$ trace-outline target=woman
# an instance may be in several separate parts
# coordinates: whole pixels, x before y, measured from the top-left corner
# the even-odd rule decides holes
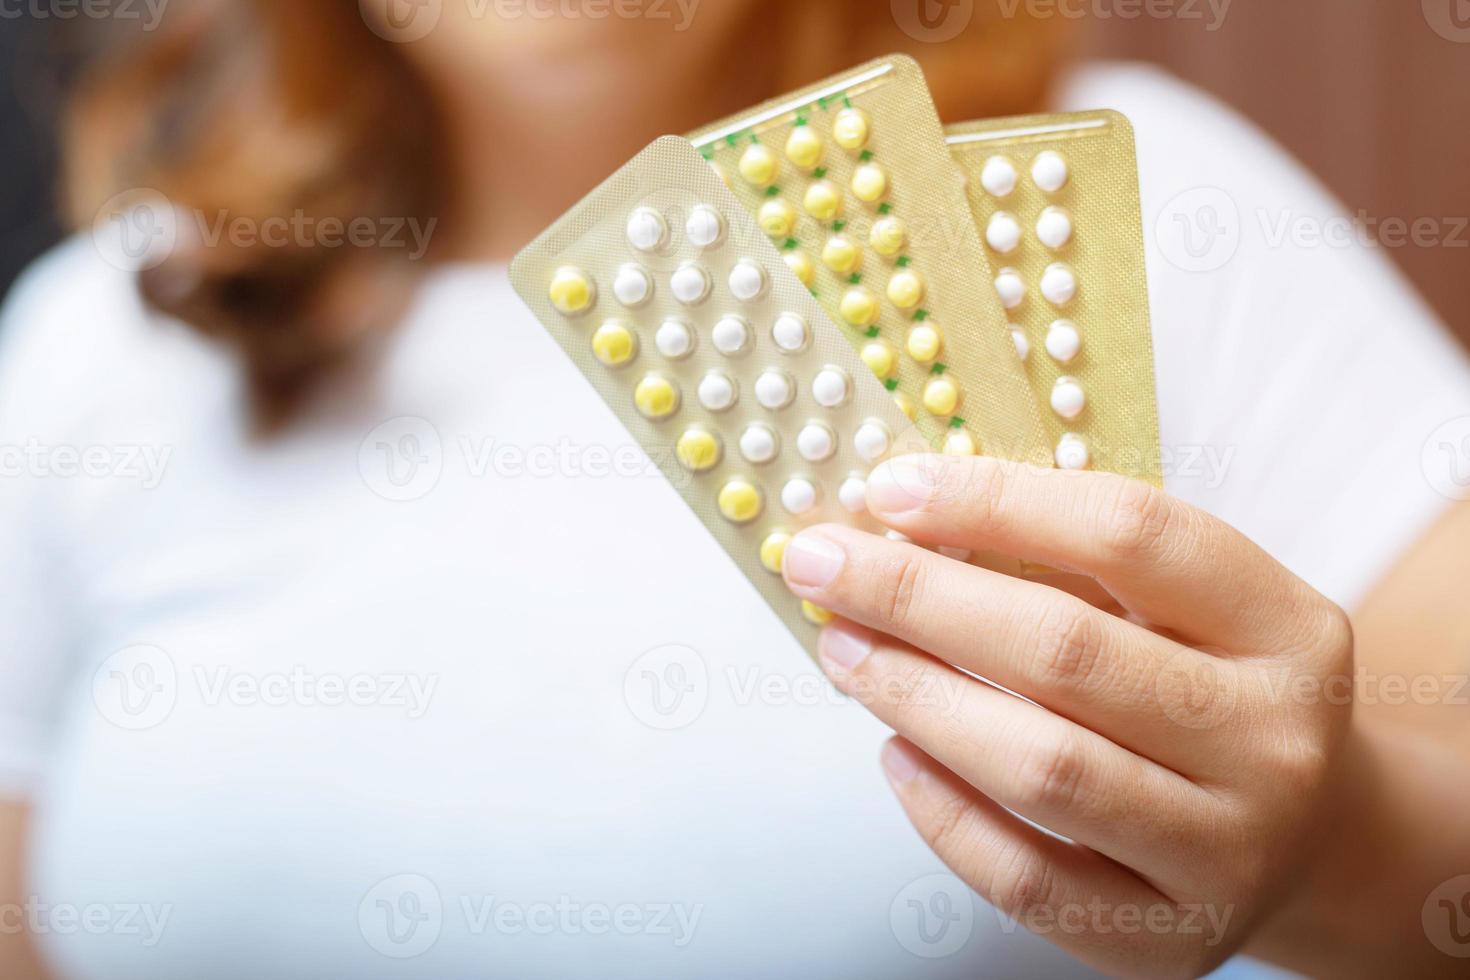
[[[1470,369],[1403,282],[1370,250],[1313,248],[1264,234],[1262,218],[1338,211],[1290,161],[1218,106],[1153,71],[1107,66],[1058,77],[1052,26],[981,13],[963,40],[923,47],[949,117],[1110,104],[1132,116],[1139,138],[1169,497],[1100,475],[1060,478],[990,461],[930,462],[875,478],[871,505],[911,538],[1014,553],[1096,579],[1091,606],[1066,591],[967,569],[909,545],[816,528],[792,545],[788,583],[845,616],[823,636],[822,670],[863,707],[835,697],[509,292],[501,261],[642,144],[898,44],[894,22],[838,4],[711,3],[691,18],[584,16],[591,6],[401,5],[218,0],[170,12],[161,28],[105,50],[77,92],[69,144],[75,212],[83,225],[117,192],[152,187],[184,211],[173,250],[135,278],[83,239],[40,262],[9,303],[0,337],[0,445],[22,448],[20,478],[0,481],[0,646],[3,686],[7,972],[81,977],[722,975],[999,976],[1202,973],[1242,950],[1314,973],[1455,972],[1457,875],[1467,870],[1464,712],[1453,695],[1470,625],[1453,586],[1467,572],[1470,514],[1431,464],[1470,410]],[[1406,704],[1342,692],[1388,675],[1446,681]],[[367,242],[332,248],[321,220],[369,218]],[[871,762],[892,725],[883,765],[918,836],[876,785]],[[390,242],[389,226],[431,228],[425,260]],[[299,216],[284,240],[239,234]],[[961,672],[982,673],[1031,699],[1007,698]],[[1200,238],[1236,228],[1233,251]]]

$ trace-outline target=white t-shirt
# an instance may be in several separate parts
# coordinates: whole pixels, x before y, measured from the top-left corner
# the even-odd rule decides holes
[[[247,438],[234,364],[181,325],[145,318],[130,280],[78,240],[39,262],[13,294],[0,339],[0,790],[37,807],[29,866],[42,947],[61,976],[80,978],[256,977],[1063,976],[1086,973],[1047,943],[1010,926],[956,884],[909,826],[876,767],[883,728],[861,708],[839,702],[782,627],[509,289],[502,267],[439,270],[375,368],[336,382],[293,430],[262,444]],[[1175,452],[1168,489],[1236,524],[1332,598],[1352,603],[1446,506],[1421,472],[1420,449],[1441,422],[1470,413],[1470,371],[1454,345],[1381,254],[1274,238],[1279,221],[1334,219],[1340,211],[1291,161],[1222,107],[1153,70],[1112,65],[1078,73],[1064,102],[1122,109],[1137,126],[1164,444]]]

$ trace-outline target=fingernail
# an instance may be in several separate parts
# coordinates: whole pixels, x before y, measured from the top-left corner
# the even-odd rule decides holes
[[[830,660],[843,670],[849,672],[857,668],[873,651],[871,632],[856,626],[828,626],[819,637],[819,654],[823,659]]]
[[[890,781],[898,785],[906,784],[915,778],[921,770],[913,748],[905,742],[895,739],[886,743],[881,751],[881,763]]]
[[[934,488],[934,462],[924,463],[913,457],[904,457],[887,462],[870,475],[867,485],[868,499],[872,510],[879,513],[900,514],[920,509],[931,499]]]
[[[797,535],[787,546],[784,556],[784,569],[787,580],[794,585],[812,588],[825,588],[840,574],[845,560],[845,553],[836,543],[810,533]]]

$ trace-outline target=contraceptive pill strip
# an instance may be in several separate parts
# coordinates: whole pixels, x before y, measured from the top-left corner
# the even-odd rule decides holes
[[[770,605],[813,656],[818,629],[831,614],[791,595],[780,576],[784,548],[794,534],[815,523],[838,522],[880,534],[884,529],[865,509],[866,478],[874,466],[896,453],[927,451],[924,440],[729,190],[686,139],[671,136],[656,140],[524,249],[510,266],[514,288]]]
[[[945,139],[965,174],[967,193],[985,245],[996,288],[1046,423],[1055,463],[1061,468],[1107,470],[1162,485],[1159,434],[1137,167],[1133,132],[1129,121],[1116,111],[1097,111],[994,119],[949,126]]]
[[[922,73],[913,59],[895,54],[871,62],[703,128],[689,136],[783,254],[786,264],[806,285],[934,449],[955,454],[982,453],[1052,465],[1043,425],[1006,329],[1007,320],[982,270],[986,260]]]

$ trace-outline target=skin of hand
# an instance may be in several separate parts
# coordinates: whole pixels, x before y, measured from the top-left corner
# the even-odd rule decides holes
[[[1351,699],[1332,694],[1353,679],[1353,634],[1347,615],[1230,527],[1150,486],[1103,473],[1050,471],[988,458],[931,456],[896,458],[873,472],[867,498],[874,516],[912,541],[896,541],[840,526],[817,526],[798,535],[786,550],[784,573],[791,591],[839,615],[822,633],[818,659],[831,680],[899,733],[882,751],[887,778],[918,831],[954,872],[1003,913],[1103,971],[1134,976],[1196,976],[1222,963],[1291,898],[1327,822],[1349,742]],[[1114,600],[1105,609],[1061,588],[968,565],[919,545],[1005,554],[1091,579]]]

